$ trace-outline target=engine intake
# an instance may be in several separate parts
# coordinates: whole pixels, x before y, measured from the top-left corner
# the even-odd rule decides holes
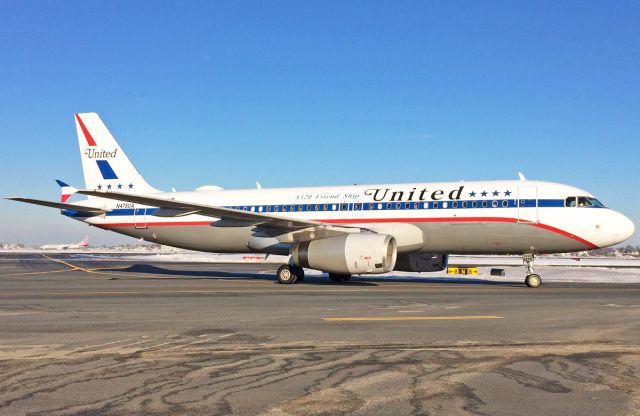
[[[295,245],[292,250],[293,261],[298,266],[320,270],[333,273],[349,274],[384,273],[393,270],[397,256],[397,246],[394,237],[385,234],[369,233],[353,233],[305,242]]]

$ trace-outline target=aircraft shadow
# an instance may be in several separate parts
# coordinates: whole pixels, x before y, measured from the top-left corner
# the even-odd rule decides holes
[[[400,282],[404,283],[425,284],[485,285],[490,286],[521,286],[524,285],[514,281],[490,281],[473,278],[451,277],[421,277],[417,278],[397,277],[380,277],[354,276],[349,282],[334,283],[329,280],[326,275],[307,275],[301,284],[341,286],[377,286],[381,283]],[[102,271],[125,272],[132,273],[132,278],[137,274],[145,274],[165,276],[177,279],[191,279],[196,278],[205,279],[228,278],[243,280],[260,280],[278,282],[272,273],[235,272],[216,270],[192,270],[163,268],[150,264],[135,264],[123,269],[102,269]]]

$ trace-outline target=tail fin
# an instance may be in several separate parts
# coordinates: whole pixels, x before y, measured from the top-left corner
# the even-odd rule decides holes
[[[85,236],[83,240],[79,243],[78,242],[78,246],[83,247],[88,247],[89,245],[89,236]]]
[[[124,192],[147,193],[159,192],[145,181],[124,152],[96,113],[75,114],[75,118],[86,188],[94,190],[111,190]]]
[[[65,203],[69,198],[72,195],[78,191],[77,189],[65,183],[60,180],[56,180],[56,182],[60,187],[61,193],[61,197],[60,201],[61,203]]]

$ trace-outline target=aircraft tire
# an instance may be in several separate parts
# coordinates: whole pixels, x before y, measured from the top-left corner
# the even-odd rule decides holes
[[[525,277],[525,283],[528,287],[533,288],[537,288],[542,284],[542,280],[540,276],[537,274],[531,274]]]
[[[292,268],[294,273],[295,274],[297,278],[296,282],[300,282],[304,281],[305,274],[304,271],[305,270],[301,267],[297,267],[297,266]]]
[[[277,272],[277,276],[279,283],[284,284],[293,284],[297,282],[298,276],[294,272],[291,266],[287,265],[283,265],[278,268]]]

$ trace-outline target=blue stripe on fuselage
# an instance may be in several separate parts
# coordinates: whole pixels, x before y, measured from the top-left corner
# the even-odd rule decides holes
[[[319,204],[296,204],[274,205],[257,205],[227,206],[226,208],[263,213],[281,213],[286,214],[290,212],[338,212],[341,206],[346,205],[346,211],[362,210],[367,211],[408,210],[422,210],[427,209],[446,210],[457,209],[466,210],[470,209],[513,208],[518,208],[518,200],[510,199],[493,199],[491,200],[466,200],[444,201],[414,202],[389,202],[341,203],[336,202]],[[119,208],[108,212],[105,216],[117,216],[152,215],[161,208],[145,208],[135,208]],[[564,207],[564,199],[541,199],[537,201],[539,208]],[[536,199],[519,200],[519,207],[524,208],[536,208]],[[484,201],[488,202],[486,207],[482,205]],[[477,206],[472,206],[475,201]],[[261,206],[263,211],[258,211]],[[493,206],[494,200],[497,206]],[[359,204],[359,208],[353,208]],[[442,205],[446,202],[447,206]]]

